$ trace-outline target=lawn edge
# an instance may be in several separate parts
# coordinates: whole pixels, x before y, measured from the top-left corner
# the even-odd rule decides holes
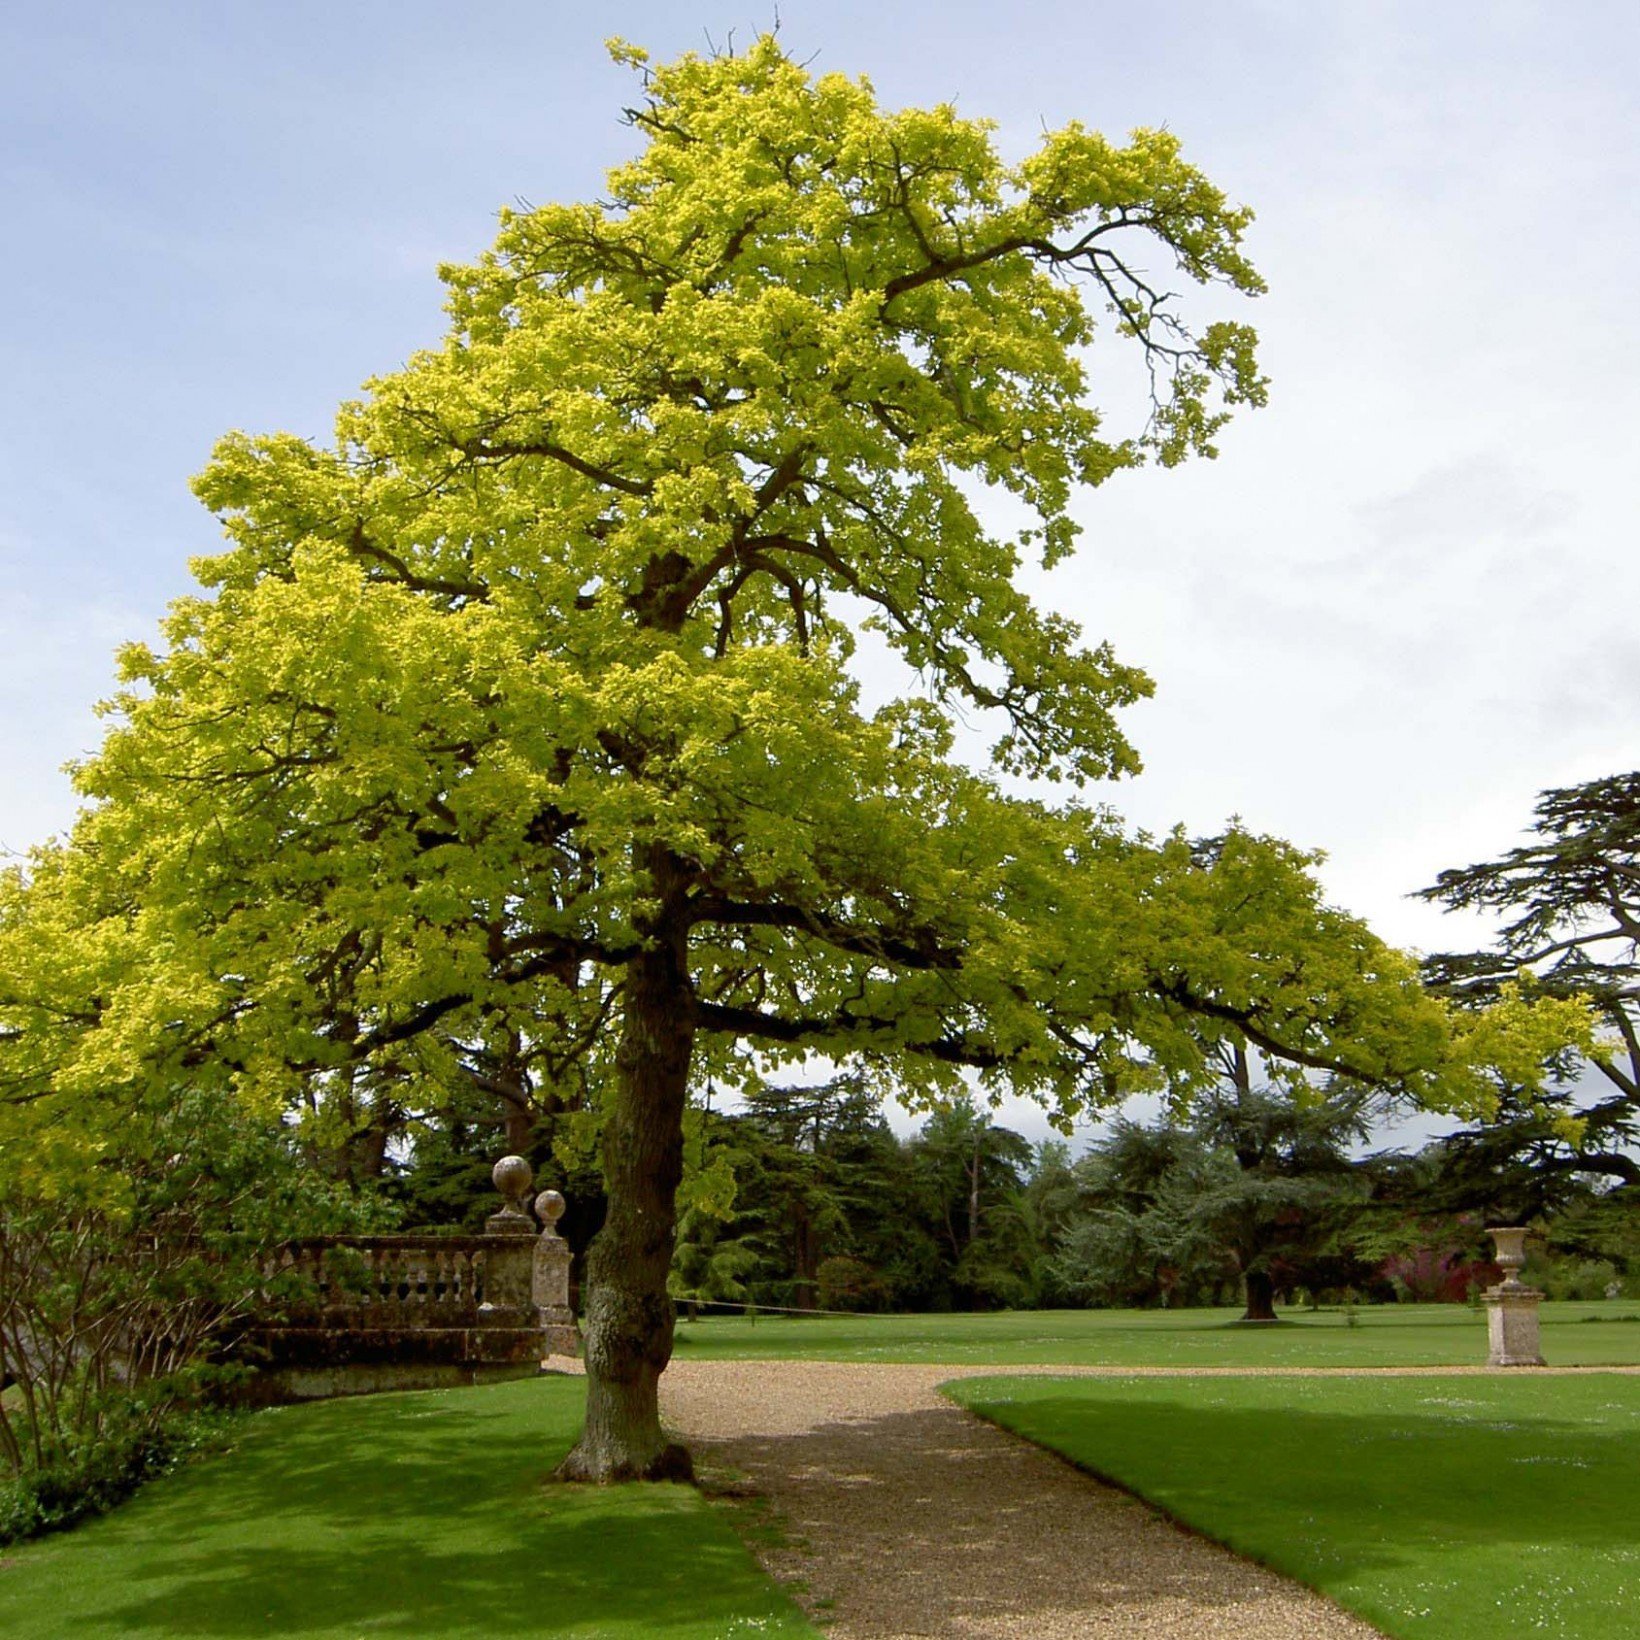
[[[1287,1568],[1207,1532],[1121,1479],[1031,1437],[948,1393],[950,1386],[966,1382],[1001,1382],[1009,1375],[999,1373],[947,1380],[935,1386],[935,1390],[955,1407],[1011,1437],[1023,1441],[1080,1474],[1139,1503],[1183,1535],[1211,1545],[1302,1588],[1351,1617],[1368,1624],[1388,1640],[1405,1640],[1392,1631],[1382,1628],[1375,1615],[1352,1606]],[[1060,1375],[1047,1372],[1015,1375],[1035,1382],[1057,1379],[1068,1382],[1107,1379],[1121,1374],[1085,1373]],[[1292,1376],[1276,1369],[1258,1376]],[[1173,1376],[1193,1376],[1186,1369]],[[1152,1373],[1143,1376],[1154,1377],[1162,1374]]]

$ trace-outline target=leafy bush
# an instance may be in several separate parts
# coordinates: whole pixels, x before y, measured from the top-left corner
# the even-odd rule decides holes
[[[875,1311],[885,1308],[890,1289],[875,1269],[860,1259],[845,1255],[837,1255],[822,1260],[817,1269],[818,1302],[821,1309],[856,1311]]]
[[[230,1444],[235,1416],[222,1410],[196,1407],[164,1397],[156,1419],[135,1415],[130,1407],[118,1421],[105,1420],[100,1437],[62,1448],[43,1467],[28,1467],[0,1477],[0,1545],[66,1528],[117,1505],[148,1479],[171,1470],[196,1456],[223,1450]]]
[[[1611,1261],[1602,1259],[1557,1258],[1551,1254],[1531,1259],[1523,1272],[1523,1279],[1542,1290],[1550,1300],[1604,1300],[1613,1284],[1622,1285],[1619,1271]]]
[[[1391,1255],[1380,1268],[1380,1275],[1390,1283],[1399,1302],[1428,1303],[1466,1301],[1474,1289],[1488,1285],[1496,1267],[1485,1261],[1466,1258],[1459,1249],[1424,1245]]]
[[[1620,1276],[1640,1277],[1640,1186],[1628,1186],[1574,1202],[1546,1225],[1548,1252],[1554,1258],[1612,1262]]]
[[[100,1108],[109,1139],[55,1167],[41,1165],[41,1150],[10,1146],[0,1127],[0,1387],[0,1509],[8,1535],[51,1529],[107,1506],[192,1444],[201,1408],[232,1371],[210,1363],[264,1301],[263,1257],[277,1243],[325,1231],[365,1227],[373,1211],[301,1161],[286,1130],[257,1123],[221,1091],[151,1086]]]

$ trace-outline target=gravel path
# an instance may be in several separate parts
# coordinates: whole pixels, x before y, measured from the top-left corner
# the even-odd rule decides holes
[[[786,1541],[757,1551],[771,1574],[795,1585],[807,1608],[840,1640],[885,1640],[889,1637],[1144,1637],[1149,1640],[1368,1640],[1380,1632],[1310,1591],[1181,1529],[1145,1505],[961,1410],[934,1392],[940,1382],[990,1372],[1077,1370],[776,1361],[672,1362],[661,1382],[663,1412],[708,1469],[739,1471],[770,1504]]]

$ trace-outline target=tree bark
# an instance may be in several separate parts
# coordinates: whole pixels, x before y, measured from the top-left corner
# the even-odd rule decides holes
[[[1268,1271],[1247,1271],[1244,1275],[1246,1308],[1241,1320],[1249,1322],[1273,1322],[1277,1320],[1274,1309],[1274,1283]]]
[[[367,1108],[360,1109],[356,1103],[348,1113],[356,1125],[342,1142],[336,1171],[344,1181],[355,1187],[380,1180],[385,1174],[389,1146],[401,1123],[401,1112],[384,1091],[377,1090]]]
[[[981,1144],[984,1129],[976,1122],[973,1138],[972,1151],[968,1172],[969,1178],[967,1243],[971,1248],[977,1239],[980,1215]]]
[[[819,1261],[819,1246],[814,1224],[806,1203],[796,1203],[794,1207],[793,1245],[794,1257],[793,1307],[800,1309],[814,1309],[817,1303],[817,1272]]]
[[[608,1216],[589,1250],[586,1349],[588,1400],[583,1434],[558,1471],[562,1479],[606,1482],[689,1478],[692,1468],[685,1448],[667,1442],[660,1425],[657,1382],[671,1355],[675,1315],[666,1285],[675,1242],[675,1197],[682,1170],[682,1127],[693,1039],[691,997],[686,968],[685,867],[661,845],[651,845],[642,857],[654,879],[661,905],[644,950],[627,965],[622,1032],[617,1054],[614,1100],[604,1138],[604,1169],[608,1190]]]

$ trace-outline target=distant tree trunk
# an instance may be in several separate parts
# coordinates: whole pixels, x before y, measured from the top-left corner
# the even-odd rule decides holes
[[[794,1264],[793,1303],[795,1308],[810,1309],[816,1307],[817,1272],[819,1261],[819,1244],[812,1217],[806,1203],[797,1203],[794,1209]]]
[[[354,1187],[382,1179],[386,1174],[389,1145],[402,1126],[402,1112],[384,1091],[377,1090],[365,1110],[350,1101],[348,1113],[357,1124],[342,1142],[337,1168],[340,1177]]]
[[[532,1145],[540,1112],[532,1096],[532,1084],[525,1060],[523,1038],[519,1031],[512,1029],[501,1047],[481,1056],[478,1063],[466,1068],[474,1086],[498,1099],[504,1128],[504,1144],[510,1154],[527,1155]],[[572,983],[573,976],[564,983]]]
[[[1274,1309],[1274,1283],[1269,1271],[1251,1270],[1244,1274],[1246,1308],[1241,1320],[1252,1322],[1273,1322],[1277,1320]]]
[[[648,932],[653,944],[627,965],[622,1034],[617,1054],[614,1103],[604,1138],[604,1168],[608,1189],[608,1216],[589,1250],[586,1349],[588,1395],[584,1433],[558,1471],[565,1480],[689,1479],[691,1467],[686,1449],[666,1442],[659,1420],[657,1382],[671,1355],[675,1315],[666,1284],[675,1243],[675,1198],[682,1171],[682,1127],[693,1038],[692,999],[685,966],[686,925],[682,912],[686,868],[661,845],[651,845],[644,858],[659,891],[661,910]]]
[[[523,1155],[528,1153],[534,1139],[535,1123],[533,1113],[526,1108],[509,1104],[505,1112],[505,1144],[509,1153]]]
[[[968,1173],[969,1179],[967,1245],[972,1246],[977,1239],[980,1214],[981,1142],[984,1129],[976,1123],[973,1139],[972,1151]]]

